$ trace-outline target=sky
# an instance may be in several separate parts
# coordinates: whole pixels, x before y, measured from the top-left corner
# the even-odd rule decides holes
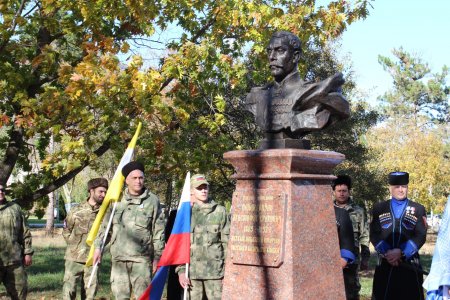
[[[378,62],[378,55],[387,56],[393,59],[392,49],[401,47],[408,52],[420,55],[424,62],[428,62],[432,72],[439,72],[444,64],[450,67],[450,0],[376,0],[372,2],[373,7],[370,11],[370,15],[364,20],[360,20],[350,25],[343,34],[341,56],[348,55],[353,63],[358,89],[367,95],[367,99],[371,105],[375,105],[377,96],[381,95],[393,87],[391,77]],[[450,84],[450,78],[446,81]]]

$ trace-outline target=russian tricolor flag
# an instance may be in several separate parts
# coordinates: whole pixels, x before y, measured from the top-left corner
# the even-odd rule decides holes
[[[161,299],[169,268],[170,265],[178,265],[190,263],[190,224],[191,216],[190,193],[190,173],[188,172],[185,180],[181,197],[173,228],[170,236],[158,264],[158,269],[150,285],[140,297],[139,300],[159,300]]]

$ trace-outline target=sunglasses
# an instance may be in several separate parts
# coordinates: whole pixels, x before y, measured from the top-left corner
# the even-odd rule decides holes
[[[0,188],[0,192],[6,193],[5,192],[7,191],[3,188]]]

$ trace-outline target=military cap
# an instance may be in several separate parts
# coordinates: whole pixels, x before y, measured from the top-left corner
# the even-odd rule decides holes
[[[107,189],[108,189],[108,181],[104,178],[94,178],[90,180],[89,180],[87,184],[88,191],[92,189],[94,189],[98,187],[103,187]]]
[[[338,175],[336,179],[333,181],[332,185],[333,191],[337,185],[346,185],[350,191],[352,184],[352,182],[350,176],[346,175]]]
[[[139,170],[143,172],[144,172],[144,166],[141,162],[137,161],[132,161],[128,163],[122,168],[122,174],[126,179],[129,174],[130,173],[135,170]]]
[[[409,175],[407,172],[403,172],[398,171],[394,172],[389,173],[388,178],[389,185],[407,185],[409,182]]]
[[[190,184],[192,188],[196,188],[203,184],[209,185],[209,184],[206,179],[205,175],[201,174],[196,174],[191,177],[191,179]]]

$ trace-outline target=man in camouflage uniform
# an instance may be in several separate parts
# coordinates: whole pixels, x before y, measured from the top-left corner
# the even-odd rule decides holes
[[[18,299],[22,300],[27,298],[27,275],[24,267],[32,265],[32,253],[33,255],[31,234],[26,224],[25,218],[19,205],[14,202],[7,202],[5,194],[6,190],[3,184],[0,184],[0,280],[4,285],[10,298],[14,300]]]
[[[201,300],[205,298],[209,300],[220,300],[222,292],[222,281],[224,274],[224,267],[225,257],[229,235],[229,219],[225,207],[213,201],[208,199],[209,185],[204,175],[198,174],[191,177],[191,201],[192,205],[190,237],[191,241],[189,273],[189,280],[185,274],[185,266],[181,266],[177,267],[177,272],[179,276],[179,282],[183,288],[188,287],[189,295],[189,299],[196,300]]]
[[[164,247],[164,233],[165,223],[158,197],[149,191],[144,185],[144,167],[141,163],[133,161],[123,167],[122,171],[127,187],[124,192],[121,201],[117,203],[111,226],[110,250],[112,258],[111,281],[111,289],[116,300],[130,299],[132,291],[136,298],[142,294],[151,282],[152,270],[155,271]],[[101,259],[101,245],[112,210],[112,207],[105,216],[100,231],[95,241],[94,264]]]
[[[103,178],[97,178],[89,180],[88,185],[89,198],[83,203],[73,208],[68,214],[64,225],[63,236],[67,244],[65,259],[65,271],[63,289],[63,299],[76,299],[76,295],[77,281],[81,281],[81,299],[93,299],[97,290],[98,276],[94,276],[91,284],[89,288],[86,287],[92,272],[93,267],[86,267],[85,265],[89,252],[90,248],[86,243],[87,236],[94,221],[108,189],[108,181]]]
[[[370,257],[369,242],[369,232],[364,209],[354,203],[350,197],[351,183],[351,178],[346,175],[339,175],[333,182],[332,186],[334,198],[334,205],[338,207],[343,208],[348,211],[352,222],[355,245],[355,252],[357,255],[357,259],[354,264],[349,265],[348,267],[344,269],[344,280],[346,291],[347,300],[359,299],[359,292],[361,288],[358,273],[358,265],[360,262],[360,270],[368,270],[368,262]]]

